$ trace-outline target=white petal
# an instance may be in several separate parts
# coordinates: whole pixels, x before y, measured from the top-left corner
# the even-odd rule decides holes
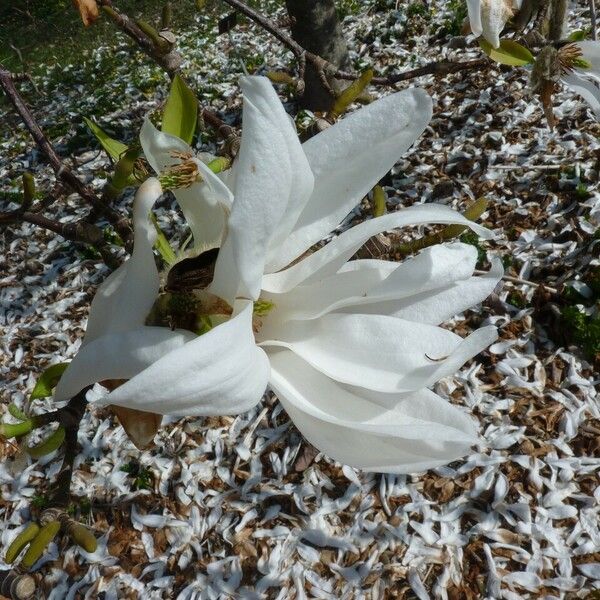
[[[193,236],[194,248],[199,252],[214,248],[220,245],[225,230],[226,212],[224,205],[219,202],[220,197],[209,191],[205,182],[195,184],[190,187],[173,190],[175,196]]]
[[[265,291],[276,293],[283,293],[304,282],[308,283],[335,274],[350,257],[372,236],[384,231],[408,225],[433,224],[451,224],[456,223],[466,225],[485,239],[492,237],[492,232],[467,219],[457,212],[445,206],[434,204],[412,206],[390,214],[366,221],[349,229],[320,249],[286,270],[264,276],[262,286]]]
[[[600,119],[600,88],[592,82],[573,72],[572,74],[562,77],[561,81],[571,88],[577,94],[584,98],[594,112],[597,119]]]
[[[73,396],[88,385],[108,379],[128,379],[138,374],[165,355],[195,338],[194,334],[182,330],[172,331],[166,328],[154,327],[141,327],[131,331],[107,334],[99,337],[80,349],[77,355],[63,374],[55,391],[55,401],[64,400]]]
[[[311,246],[328,235],[392,167],[421,134],[430,120],[432,112],[432,100],[424,90],[414,88],[387,96],[355,112],[306,142],[303,147],[315,178],[314,190],[291,234],[280,249],[277,261],[272,264],[269,273],[282,268],[300,255]]]
[[[289,351],[274,352],[270,358],[272,366],[270,384],[296,425],[307,439],[319,449],[342,463],[370,471],[401,473],[421,471],[445,464],[467,453],[470,445],[477,443],[476,430],[473,420],[429,390],[423,389],[408,396],[398,397],[395,406],[384,407],[344,388],[320,373]]]
[[[371,290],[398,268],[398,264],[388,261],[368,261],[356,260],[346,264],[357,263],[361,268],[345,270],[311,284],[300,285],[283,294],[275,294],[263,293],[262,297],[274,303],[274,308],[267,318],[282,321],[298,319],[311,319],[348,305],[359,304],[365,302],[376,302],[377,298],[373,299],[368,297],[369,290]]]
[[[473,246],[459,243],[437,245],[426,249],[420,254],[401,263],[385,261],[349,261],[337,274],[312,284],[300,285],[285,294],[273,294],[269,298],[276,306],[273,316],[280,314],[279,318],[294,319],[315,318],[329,312],[351,306],[351,312],[364,312],[365,306],[389,300],[405,299],[412,304],[411,297],[428,298],[434,294],[430,290],[445,289],[458,281],[468,279],[472,274],[476,264],[477,252]],[[369,308],[368,313],[380,312]],[[354,262],[358,263],[359,268],[353,268]],[[451,315],[462,311],[454,311]],[[388,310],[383,314],[390,314]]]
[[[169,167],[180,162],[180,159],[174,157],[173,152],[188,154],[193,154],[191,147],[178,137],[158,130],[151,122],[148,118],[145,118],[140,133],[140,143],[145,156],[154,171],[159,174]]]
[[[287,322],[284,327],[273,327],[261,333],[264,337],[263,346],[281,346],[291,349],[319,371],[338,381],[387,393],[406,392],[429,386],[443,377],[453,374],[468,360],[483,350],[497,338],[496,327],[483,327],[464,339],[447,330],[434,326],[381,315],[331,313],[315,320]]]
[[[156,298],[159,288],[159,276],[153,256],[153,247],[156,237],[156,231],[148,215],[156,200],[160,197],[162,190],[157,179],[150,178],[141,185],[136,194],[133,208],[134,248],[131,257],[106,279],[98,289],[91,305],[84,345],[106,333],[124,331],[141,327]]]
[[[238,296],[255,299],[259,296],[261,280],[267,258],[267,252],[273,237],[280,226],[286,219],[294,184],[298,184],[294,171],[297,166],[291,162],[298,156],[293,151],[290,135],[296,136],[285,116],[281,103],[267,79],[258,77],[248,77],[241,80],[244,97],[243,120],[243,133],[236,168],[234,202],[228,224],[228,231],[223,247],[226,251],[219,254],[212,291],[231,303]],[[231,272],[234,268],[238,273],[239,289],[230,289]]]
[[[391,300],[342,308],[343,312],[356,312],[388,315],[412,321],[435,325],[442,323],[452,317],[481,302],[490,295],[502,277],[504,270],[501,260],[492,258],[492,267],[489,272],[482,276],[471,277],[437,289]]]
[[[200,160],[194,157],[192,148],[177,137],[158,130],[146,117],[140,135],[140,141],[146,158],[157,174],[161,174],[168,168],[181,162],[181,158],[173,156],[174,152],[189,155],[197,165],[203,180],[189,187],[174,190],[175,196],[194,237],[194,244],[197,249],[204,250],[219,246],[223,236],[226,213],[232,205],[233,196],[227,185]]]
[[[269,364],[265,353],[255,345],[252,330],[252,303],[247,303],[246,307],[236,316],[183,346],[167,354],[106,397],[107,403],[163,414],[187,416],[235,414],[249,409],[260,400],[266,387],[269,375]]]
[[[467,0],[467,6],[469,19],[472,32],[476,36],[480,36],[482,33],[481,10],[481,0]]]
[[[481,5],[481,11],[482,35],[494,48],[498,48],[500,44],[499,36],[503,29],[506,23],[512,17],[512,10],[505,0],[485,0]]]

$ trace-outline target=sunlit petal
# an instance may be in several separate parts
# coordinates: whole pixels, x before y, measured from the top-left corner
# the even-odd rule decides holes
[[[299,217],[291,234],[282,243],[277,256],[267,272],[272,272],[284,267],[315,243],[327,236],[391,168],[422,133],[432,116],[432,100],[423,89],[411,89],[387,96],[351,114],[334,125],[310,139],[302,146],[315,177],[314,191]]]
[[[396,401],[385,407],[344,388],[312,367],[289,351],[279,351],[270,356],[272,367],[270,385],[304,436],[318,448],[342,463],[370,471],[400,473],[421,471],[445,464],[467,453],[470,446],[477,442],[476,428],[472,419],[428,390],[421,390],[405,396],[396,396]]]

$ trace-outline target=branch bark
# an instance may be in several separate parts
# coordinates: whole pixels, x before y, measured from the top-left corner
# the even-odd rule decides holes
[[[349,80],[354,80],[360,77],[359,73],[341,70],[323,58],[306,50],[290,36],[279,28],[270,20],[248,6],[240,0],[222,0],[258,24],[266,31],[270,33],[290,50],[299,61],[305,60],[309,63],[320,73],[322,78],[332,77]],[[386,77],[374,77],[370,82],[375,85],[392,86],[400,82],[431,74],[438,75],[443,75],[460,71],[482,68],[490,63],[488,59],[480,59],[471,61],[459,62],[437,61],[416,69],[390,75]]]
[[[62,181],[103,215],[113,225],[127,246],[132,244],[132,233],[128,220],[102,201],[91,188],[84,184],[66,164],[60,158],[38,124],[30,110],[17,90],[15,86],[10,72],[0,67],[0,86],[19,115],[37,145],[47,158],[55,174],[56,178]]]

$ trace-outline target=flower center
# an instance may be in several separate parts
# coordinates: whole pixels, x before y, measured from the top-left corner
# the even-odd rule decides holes
[[[163,188],[168,189],[174,189],[187,188],[191,186],[195,183],[203,180],[198,169],[196,161],[191,153],[173,151],[170,153],[173,158],[180,160],[180,162],[169,167],[162,172],[158,178]]]
[[[589,69],[593,66],[591,63],[583,58],[583,53],[580,47],[576,43],[567,44],[559,49],[557,53],[557,59],[563,74],[568,74],[572,72],[574,68]]]

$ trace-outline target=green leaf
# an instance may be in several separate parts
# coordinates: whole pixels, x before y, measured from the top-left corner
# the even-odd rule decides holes
[[[156,217],[152,212],[150,215],[157,234],[157,238],[154,246],[167,265],[172,265],[177,261],[177,256],[163,232],[158,224]]]
[[[27,414],[26,414],[13,403],[11,403],[8,407],[8,412],[15,418],[21,421],[25,421],[29,418]]]
[[[587,32],[583,30],[575,30],[568,36],[568,40],[576,42],[577,41],[581,41],[585,40],[587,36]]]
[[[98,140],[104,149],[113,161],[118,161],[122,154],[127,150],[127,146],[121,142],[112,138],[101,129],[96,123],[85,117],[83,117],[85,122],[88,127]]]
[[[30,400],[34,400],[50,396],[54,388],[57,384],[69,363],[57,363],[47,368],[42,374],[36,383],[31,395]]]
[[[175,135],[187,143],[191,144],[196,127],[198,106],[197,100],[194,94],[184,82],[179,75],[176,75],[172,81],[170,93],[163,112],[162,131],[168,133]]]
[[[499,48],[493,48],[489,42],[483,38],[479,38],[479,43],[484,52],[493,60],[498,63],[510,66],[523,66],[534,62],[534,57],[528,49],[520,44],[512,40],[501,40]]]

